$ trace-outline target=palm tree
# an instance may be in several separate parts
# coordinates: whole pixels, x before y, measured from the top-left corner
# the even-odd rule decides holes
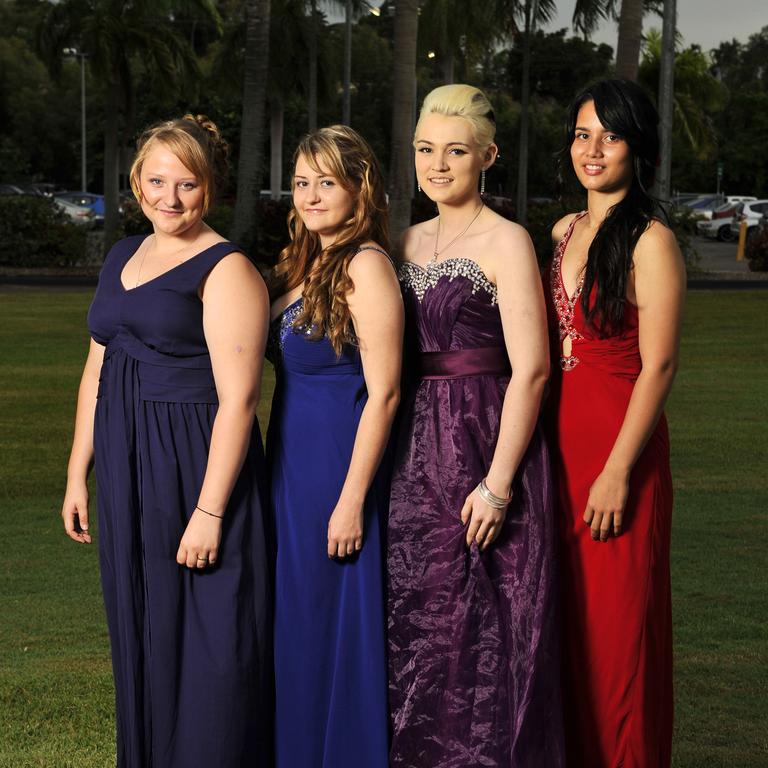
[[[723,109],[727,96],[727,90],[711,72],[711,61],[698,46],[692,46],[676,53],[674,65],[673,132],[676,138],[689,146],[700,160],[707,160],[713,153],[716,146],[716,136],[709,116]],[[662,39],[658,30],[652,28],[648,33],[644,55],[639,70],[639,82],[651,93],[655,93],[659,82],[662,59]]]
[[[487,50],[492,48],[493,44],[504,36],[504,28],[494,22],[497,9],[496,0],[474,0],[470,4],[460,0],[425,0],[421,7],[419,23],[419,35],[422,49],[426,48],[435,52],[442,69],[443,81],[452,84],[455,80],[456,58],[473,50]]]
[[[618,36],[616,56],[616,73],[618,77],[636,81],[637,77],[642,40],[644,5],[643,0],[622,0],[618,23]]]
[[[419,13],[419,0],[394,0],[394,25],[393,86],[390,174],[390,225],[393,237],[399,237],[400,233],[410,225],[413,177],[412,139],[415,111],[415,74]]]
[[[252,242],[254,215],[261,182],[269,52],[270,0],[246,0],[246,37],[240,146],[237,179],[237,192],[234,216],[230,237],[235,242],[247,247]]]
[[[618,19],[618,30],[616,72],[617,76],[636,81],[642,43],[643,14],[648,11],[658,12],[664,0],[621,0],[621,9],[617,11],[617,0],[577,0],[573,17],[574,27],[588,36],[596,27],[601,19],[611,17]]]
[[[103,91],[105,108],[104,127],[104,186],[105,208],[104,245],[107,249],[114,240],[118,223],[120,134],[121,118],[130,132],[130,117],[132,113],[135,67],[138,59],[152,76],[155,87],[171,92],[181,83],[191,83],[199,78],[197,61],[186,35],[174,26],[173,15],[178,8],[203,14],[219,28],[220,19],[212,0],[194,0],[192,4],[169,0],[136,0],[128,4],[111,0],[64,0],[51,6],[42,21],[38,34],[38,51],[55,77],[61,70],[63,48],[75,48],[88,57],[93,76]]]
[[[516,210],[517,221],[524,225],[527,223],[528,171],[530,110],[530,78],[531,44],[537,24],[549,22],[556,11],[556,0],[500,0],[497,7],[498,18],[511,33],[518,31],[522,20],[523,61],[521,91],[520,135],[518,149],[518,171]]]

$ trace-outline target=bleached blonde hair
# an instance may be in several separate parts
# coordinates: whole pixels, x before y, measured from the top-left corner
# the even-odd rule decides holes
[[[430,114],[436,114],[463,117],[470,123],[475,140],[480,147],[484,148],[493,143],[495,137],[496,125],[492,106],[483,92],[479,89],[473,86],[465,84],[452,84],[438,87],[434,89],[425,97],[420,113],[415,133],[418,134],[419,126],[422,120]]]

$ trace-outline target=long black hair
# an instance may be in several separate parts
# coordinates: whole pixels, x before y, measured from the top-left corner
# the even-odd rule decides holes
[[[558,157],[558,180],[562,188],[567,179],[575,178],[570,151],[574,138],[578,112],[585,103],[592,101],[598,118],[605,129],[612,131],[625,140],[632,154],[634,171],[630,187],[625,197],[613,206],[599,228],[589,248],[582,290],[581,303],[587,323],[602,336],[621,331],[623,327],[627,285],[635,246],[654,218],[666,218],[662,208],[649,191],[653,183],[659,154],[658,113],[646,93],[635,83],[618,79],[597,81],[576,96],[569,109],[566,124],[565,144]],[[596,301],[590,306],[591,289],[597,284]]]

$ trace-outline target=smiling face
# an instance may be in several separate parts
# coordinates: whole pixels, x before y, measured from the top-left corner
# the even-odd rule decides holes
[[[293,187],[293,201],[295,209],[308,230],[318,235],[323,249],[332,243],[352,216],[354,203],[353,195],[343,187],[337,177],[330,172],[318,154],[315,159],[315,165],[318,170],[312,167],[303,155],[299,155],[295,167]]]
[[[164,143],[157,141],[147,154],[142,165],[140,175],[141,205],[142,211],[152,224],[156,233],[178,236],[190,231],[201,223],[204,207],[205,189],[197,178]]]
[[[461,116],[448,116],[435,113],[424,116],[420,121],[414,141],[416,174],[422,190],[437,203],[459,204],[469,201],[478,195],[478,180],[481,170],[490,166],[495,158],[497,149],[493,143],[487,148],[479,147],[475,139],[470,122]]]
[[[594,101],[590,100],[584,103],[579,110],[571,146],[571,157],[574,170],[579,181],[586,190],[604,193],[614,193],[628,190],[631,184],[634,171],[632,153],[625,139],[616,133],[605,128],[600,121],[595,109]]]

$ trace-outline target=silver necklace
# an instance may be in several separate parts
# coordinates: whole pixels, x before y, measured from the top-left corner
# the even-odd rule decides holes
[[[481,203],[476,212],[465,228],[447,244],[441,249],[438,248],[439,237],[440,233],[440,218],[438,215],[437,230],[434,251],[432,257],[428,262],[428,266],[435,264],[439,256],[465,234],[479,216],[484,206],[484,202],[481,201]]]

